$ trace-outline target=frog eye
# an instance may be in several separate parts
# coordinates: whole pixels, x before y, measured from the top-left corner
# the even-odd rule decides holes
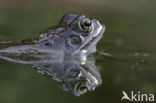
[[[83,25],[87,27],[90,27],[91,25],[91,21],[89,19],[85,19],[83,22]]]
[[[86,32],[86,33],[91,31],[91,28],[92,24],[91,20],[87,19],[85,19],[79,22],[79,26],[80,30]]]
[[[84,94],[88,89],[88,82],[79,82],[76,86],[76,88],[75,88],[80,94]]]
[[[83,85],[79,87],[79,90],[82,94],[86,92],[88,88],[86,85]]]

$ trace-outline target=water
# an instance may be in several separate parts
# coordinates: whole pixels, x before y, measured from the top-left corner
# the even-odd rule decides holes
[[[106,1],[98,0],[95,1],[83,0],[76,1],[68,0],[66,2],[60,1],[47,1],[49,0],[39,1],[36,0],[32,1],[23,1],[13,0],[15,1],[2,0],[0,3],[0,40],[18,40],[30,37],[39,33],[47,28],[54,25],[58,23],[59,19],[66,13],[72,13],[83,14],[87,15],[92,18],[96,18],[105,23],[106,31],[102,40],[98,43],[97,47],[98,51],[95,55],[97,60],[96,61],[96,66],[100,71],[102,78],[103,84],[93,92],[89,92],[84,95],[80,97],[76,97],[71,94],[67,92],[63,92],[56,84],[55,82],[40,74],[34,69],[28,65],[12,63],[4,60],[0,60],[0,102],[5,103],[35,103],[49,102],[60,103],[80,103],[88,102],[92,103],[96,102],[117,103],[121,103],[122,92],[123,90],[129,93],[132,91],[146,93],[156,93],[155,86],[156,88],[155,78],[156,78],[155,74],[156,70],[155,71],[156,53],[155,55],[156,47],[156,35],[155,26],[156,18],[155,9],[156,9],[154,0],[128,0],[126,1],[122,0],[118,1],[112,0],[104,0]],[[105,53],[110,54],[105,57]]]

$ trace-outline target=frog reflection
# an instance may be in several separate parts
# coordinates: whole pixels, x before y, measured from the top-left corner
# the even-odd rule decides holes
[[[1,42],[0,43],[0,58],[14,62],[28,64],[32,65],[34,67],[38,68],[38,70],[53,78],[55,80],[60,83],[60,84],[64,90],[68,90],[74,92],[72,93],[78,96],[84,93],[88,90],[94,90],[94,89],[97,85],[101,84],[101,80],[99,72],[96,69],[94,62],[91,63],[93,64],[87,64],[86,61],[88,55],[92,53],[96,52],[96,45],[98,41],[102,38],[105,28],[103,24],[101,24],[97,19],[89,20],[85,15],[67,14],[61,20],[58,25],[50,28],[36,36],[35,37],[19,41]],[[91,61],[94,61],[93,58]]]
[[[95,62],[93,57],[88,57],[87,62],[86,64],[82,64],[77,61],[72,60],[72,61],[61,62],[57,63],[57,62],[46,61],[42,62],[38,62],[31,64],[34,67],[38,69],[40,73],[49,77],[58,82],[59,85],[63,90],[72,92],[74,95],[79,96],[82,94],[86,93],[88,91],[92,91],[98,86],[102,83],[101,77],[97,69],[96,70]]]

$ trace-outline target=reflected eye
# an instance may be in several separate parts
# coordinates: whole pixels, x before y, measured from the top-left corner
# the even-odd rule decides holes
[[[85,93],[87,90],[87,86],[83,85],[85,86],[81,86],[79,89],[81,93]]]
[[[71,44],[78,44],[82,43],[82,40],[80,36],[74,35],[72,35],[69,37],[70,39]]]
[[[88,82],[87,82],[82,81],[78,83],[76,87],[76,90],[81,94],[83,94],[87,91],[88,87]]]
[[[91,28],[92,24],[91,20],[87,19],[83,19],[85,20],[82,20],[79,22],[79,26],[80,30],[85,32],[86,33],[91,31]]]

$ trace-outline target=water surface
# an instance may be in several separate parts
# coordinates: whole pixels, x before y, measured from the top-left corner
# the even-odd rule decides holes
[[[71,94],[67,92],[63,92],[56,84],[55,82],[48,78],[39,74],[36,70],[29,66],[23,64],[19,64],[8,62],[9,61],[0,60],[0,102],[5,103],[40,103],[44,102],[65,103],[84,103],[88,102],[93,103],[97,102],[116,103],[120,103],[121,98],[123,90],[129,93],[131,91],[140,91],[143,93],[156,93],[156,81],[155,83],[156,74],[155,76],[156,70],[156,53],[155,55],[156,47],[156,33],[155,28],[156,18],[155,9],[156,9],[154,0],[128,0],[126,1],[122,0],[118,1],[112,0],[96,0],[96,2],[93,0],[89,2],[89,0],[81,0],[77,1],[67,0],[66,2],[60,1],[51,1],[47,0],[41,1],[34,0],[34,1],[29,0],[25,1],[13,0],[15,1],[2,0],[0,3],[0,40],[19,40],[30,37],[37,34],[46,29],[58,23],[59,19],[66,13],[72,13],[83,14],[87,15],[92,18],[97,18],[106,25],[106,31],[102,40],[98,43],[97,47],[98,51],[95,55],[96,57],[96,66],[100,71],[102,78],[103,84],[93,92],[89,92],[84,95],[80,97],[76,97]],[[109,54],[106,57],[105,53]]]

